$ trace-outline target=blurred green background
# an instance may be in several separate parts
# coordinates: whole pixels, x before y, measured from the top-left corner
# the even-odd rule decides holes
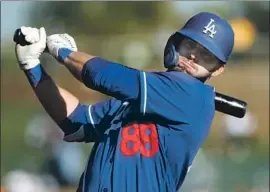
[[[47,117],[29,85],[25,76],[19,69],[16,61],[12,39],[13,31],[21,26],[46,27],[47,34],[60,33],[69,33],[74,37],[80,50],[122,63],[128,66],[145,70],[163,70],[163,50],[169,36],[175,31],[181,28],[188,18],[197,13],[203,11],[214,12],[230,21],[235,31],[235,48],[224,74],[220,77],[212,79],[208,83],[216,87],[217,91],[246,101],[252,118],[240,121],[239,119],[228,120],[223,114],[217,112],[209,137],[195,160],[195,165],[188,177],[181,191],[227,191],[244,191],[269,191],[269,63],[269,2],[250,2],[246,1],[230,2],[183,1],[175,2],[74,2],[17,2],[1,1],[1,178],[2,190],[17,191],[8,186],[14,185],[9,178],[13,178],[11,173],[15,173],[19,170],[24,174],[41,175],[46,172],[51,175],[48,159],[52,159],[54,148],[53,142],[45,141],[41,144],[41,139],[48,136],[40,133],[42,127],[49,129],[55,125],[40,122],[35,119],[41,115],[43,119]],[[94,91],[87,89],[77,81],[62,67],[57,65],[51,56],[44,54],[41,59],[46,69],[58,84],[77,96],[83,103],[93,103],[105,99],[106,96]],[[71,182],[62,184],[55,178],[50,191],[75,191],[76,183]],[[84,166],[92,144],[78,144],[78,148],[83,154],[80,165]],[[29,136],[28,131],[29,126],[39,130],[39,136]],[[82,173],[83,167],[76,170]],[[238,129],[244,131],[236,133]],[[30,124],[34,118],[34,123]]]

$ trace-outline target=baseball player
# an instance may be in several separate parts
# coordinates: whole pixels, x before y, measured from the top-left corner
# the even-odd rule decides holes
[[[167,70],[160,72],[147,72],[135,69],[95,56],[79,51],[73,38],[67,34],[55,34],[47,37],[44,28],[21,27],[19,35],[23,35],[28,44],[24,46],[16,43],[16,53],[19,65],[26,75],[37,97],[47,112],[65,134],[64,140],[68,142],[95,142],[83,174],[77,191],[82,192],[174,192],[179,190],[194,159],[199,149],[207,137],[215,114],[214,95],[214,88],[203,83],[208,79],[222,73],[232,51],[234,43],[234,33],[229,23],[215,14],[204,12],[196,15],[189,19],[182,29],[173,34],[168,41],[164,53],[164,65]],[[40,63],[39,57],[44,51],[47,46],[49,53],[68,69],[73,76],[87,87],[112,97],[110,99],[91,105],[80,103],[76,97],[64,89],[58,86],[46,72]]]

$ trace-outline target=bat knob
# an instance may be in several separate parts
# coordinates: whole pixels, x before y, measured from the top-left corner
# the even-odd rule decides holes
[[[22,33],[20,28],[16,29],[16,30],[13,36],[13,41],[16,43],[21,45],[22,46],[28,45],[32,44],[28,42],[25,40],[25,35]]]

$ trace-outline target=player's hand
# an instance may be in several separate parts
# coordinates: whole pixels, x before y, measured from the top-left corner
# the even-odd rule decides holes
[[[77,46],[75,41],[74,38],[69,35],[65,33],[66,34],[55,34],[47,37],[47,45],[49,53],[59,61],[58,56],[58,50],[61,48],[65,48],[69,49],[73,51],[77,51]]]
[[[17,43],[16,42],[15,50],[16,56],[19,63],[20,68],[23,70],[28,70],[40,64],[39,56],[40,58],[40,56],[44,51],[46,47],[46,32],[44,27],[41,27],[40,29],[28,27],[21,27],[20,30],[23,35],[24,35],[25,39],[24,40],[30,45],[25,45],[23,46]]]
[[[194,76],[198,70],[194,62],[193,61],[181,56],[180,55],[179,60],[178,66],[181,67],[179,68],[185,72],[189,73],[190,75]]]
[[[210,72],[206,70],[206,69],[194,62],[195,61],[191,59],[187,59],[186,57],[179,56],[178,66],[181,70],[182,71],[189,74],[190,75],[196,78],[204,77],[210,74]]]

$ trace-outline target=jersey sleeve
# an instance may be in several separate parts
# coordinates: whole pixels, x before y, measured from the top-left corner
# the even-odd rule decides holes
[[[111,99],[104,101],[100,102],[93,105],[89,105],[79,104],[72,114],[59,124],[59,128],[60,127],[64,133],[64,140],[68,142],[93,142],[108,128],[109,124],[110,113],[112,112],[112,109],[116,103],[116,99]]]
[[[177,76],[171,75],[174,73],[162,72],[141,72],[140,79],[141,94],[140,99],[140,113],[144,116],[152,116],[155,120],[159,120],[170,121],[172,124],[177,123],[189,123],[191,113],[196,112],[199,107],[202,107],[203,102],[197,94],[195,90],[198,90],[198,83],[188,78],[187,75],[183,75],[177,71]]]
[[[139,101],[140,81],[140,71],[126,66],[97,57],[94,58],[87,61],[83,68],[82,73],[82,82],[89,88],[100,92],[107,95],[115,98],[122,101],[137,102]]]

